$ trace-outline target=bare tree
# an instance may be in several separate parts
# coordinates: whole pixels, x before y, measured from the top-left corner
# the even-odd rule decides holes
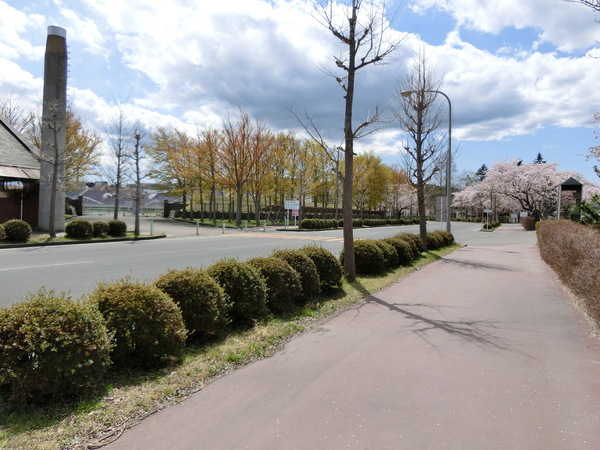
[[[423,244],[427,248],[426,207],[425,189],[427,184],[441,168],[445,166],[448,154],[443,150],[446,146],[446,142],[437,131],[445,116],[444,104],[436,101],[441,83],[441,78],[436,76],[427,59],[424,55],[420,54],[416,59],[407,77],[397,88],[397,93],[396,97],[398,105],[396,116],[402,130],[408,134],[408,138],[404,144],[405,154],[405,168],[412,184],[416,189],[420,228],[420,237]]]
[[[114,165],[103,169],[104,173],[110,180],[115,188],[113,194],[115,201],[113,219],[118,219],[121,193],[121,186],[125,175],[126,159],[129,154],[136,125],[129,120],[127,112],[126,103],[118,102],[115,114],[109,121],[106,127],[106,131],[108,135],[108,140],[112,154]]]
[[[143,173],[143,169],[142,164],[145,157],[144,147],[141,143],[142,136],[139,130],[136,130],[133,137],[135,142],[134,149],[131,155],[131,163],[133,167],[133,180],[135,185],[134,204],[135,205],[134,212],[135,219],[134,224],[134,234],[136,237],[140,235],[140,217],[141,203],[143,198],[142,185],[142,180],[147,177]]]
[[[354,140],[374,132],[372,125],[382,122],[383,118],[379,108],[375,108],[375,113],[357,126],[353,122],[353,113],[356,73],[367,66],[385,63],[392,53],[401,45],[400,41],[387,39],[389,23],[385,16],[385,2],[381,0],[348,0],[344,2],[338,2],[331,0],[316,0],[315,9],[317,18],[332,34],[342,46],[341,52],[333,57],[338,73],[330,72],[344,92],[345,105],[343,133],[344,137],[344,157],[343,194],[342,202],[344,225],[343,229],[344,241],[344,259],[343,264],[346,277],[351,280],[356,278],[352,221],[352,186],[353,174]],[[304,127],[322,147],[334,162],[336,154],[335,149],[326,144],[315,123],[311,120]]]

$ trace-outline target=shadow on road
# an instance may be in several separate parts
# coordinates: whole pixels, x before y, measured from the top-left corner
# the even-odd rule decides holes
[[[441,317],[434,317],[443,315],[442,309],[457,308],[453,306],[419,303],[391,303],[373,294],[357,280],[351,284],[365,296],[365,302],[357,307],[358,311],[366,305],[375,304],[382,306],[393,312],[401,315],[412,322],[407,328],[433,348],[438,348],[431,335],[431,331],[441,331],[447,335],[478,346],[483,348],[521,353],[522,352],[510,346],[498,336],[499,322],[495,321],[465,318],[452,320]],[[424,315],[423,310],[430,310],[432,315]]]

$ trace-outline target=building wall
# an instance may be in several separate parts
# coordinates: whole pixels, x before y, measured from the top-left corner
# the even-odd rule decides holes
[[[38,210],[39,196],[37,192],[24,192],[22,198],[23,202],[21,204],[21,192],[16,192],[7,198],[0,198],[0,224],[12,219],[22,219],[29,223],[33,229],[37,229],[38,219]]]

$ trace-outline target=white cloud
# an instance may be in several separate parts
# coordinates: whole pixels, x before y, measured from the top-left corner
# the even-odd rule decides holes
[[[32,45],[30,41],[21,37],[21,34],[32,28],[43,26],[44,18],[38,14],[27,14],[12,7],[2,1],[0,1],[0,40],[0,54],[3,58],[16,59],[22,57],[30,59],[37,59],[43,55],[44,45]]]
[[[506,27],[512,27],[519,29],[531,27],[539,30],[539,41],[552,43],[559,51],[570,52],[580,49],[586,49],[595,45],[598,39],[598,28],[597,17],[591,9],[561,0],[443,0],[413,0],[412,5],[413,10],[423,13],[432,8],[440,9],[452,15],[460,27],[496,34]]]

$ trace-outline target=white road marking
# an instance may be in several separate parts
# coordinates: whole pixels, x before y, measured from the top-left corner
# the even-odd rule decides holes
[[[17,267],[0,269],[0,272],[3,271],[24,270],[44,268],[50,267],[54,267],[72,265],[87,264],[91,264],[95,262],[96,261],[80,261],[76,262],[64,263],[44,265],[33,266]]]

